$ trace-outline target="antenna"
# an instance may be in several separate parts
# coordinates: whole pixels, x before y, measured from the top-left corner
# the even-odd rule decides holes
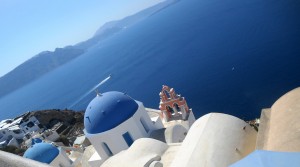
[[[100,94],[98,89],[95,90],[97,96],[102,96],[101,93]]]

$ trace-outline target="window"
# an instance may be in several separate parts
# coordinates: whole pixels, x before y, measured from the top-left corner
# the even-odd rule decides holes
[[[171,106],[166,106],[166,109],[168,112],[173,114],[174,112],[173,108],[169,107]]]
[[[33,122],[29,122],[28,124],[27,122],[27,127],[31,128],[32,126],[33,128],[34,124]]]
[[[127,132],[122,135],[124,139],[129,147],[132,145],[133,141],[133,140],[130,134],[128,133],[130,132]]]
[[[164,93],[168,99],[170,99],[170,95],[168,91],[164,90]]]
[[[14,130],[12,131],[16,134],[20,134],[22,132],[19,128],[18,130]]]
[[[175,107],[177,111],[181,111],[181,110],[177,103],[174,103],[174,107]]]
[[[42,124],[38,124],[39,129],[40,128],[43,128],[43,125]]]
[[[140,121],[146,132],[147,134],[149,131],[149,129],[144,119],[143,119],[141,116]]]
[[[108,156],[112,156],[113,154],[109,147],[108,146],[105,142],[102,143],[103,147],[104,150]]]

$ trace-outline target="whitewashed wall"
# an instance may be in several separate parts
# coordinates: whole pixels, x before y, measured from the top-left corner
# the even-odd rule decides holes
[[[105,142],[106,143],[113,154],[114,155],[118,153],[123,150],[125,150],[129,148],[127,144],[122,135],[127,132],[129,132],[133,140],[133,141],[143,137],[147,137],[150,135],[151,131],[156,129],[156,128],[150,118],[142,103],[137,101],[138,105],[139,105],[138,109],[134,115],[130,118],[116,127],[108,131],[102,133],[96,134],[90,134],[85,131],[85,135],[90,141],[98,153],[101,158],[101,163],[103,163],[108,157],[103,147],[103,142]],[[140,120],[142,118],[143,118],[146,125],[149,129],[148,133],[147,133],[142,124]]]
[[[228,115],[219,113],[212,113],[203,116],[194,122],[182,144],[171,166],[174,167],[199,167],[197,166],[206,167],[226,167],[235,162],[241,159],[250,153],[255,149],[256,138],[257,132],[248,124],[244,121],[237,118],[233,116]]]

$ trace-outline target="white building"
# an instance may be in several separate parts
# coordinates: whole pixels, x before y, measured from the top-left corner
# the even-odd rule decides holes
[[[53,142],[57,140],[57,138],[58,140],[60,136],[59,135],[57,132],[52,130],[53,129],[47,129],[49,130],[45,130],[42,134],[41,136],[46,140],[49,141],[53,141]]]
[[[24,117],[22,116],[14,120],[10,119],[4,120],[0,122],[0,139],[1,147],[5,147],[6,146],[13,141],[11,141],[12,139],[17,140],[23,140],[24,136],[29,133],[33,132],[37,132],[42,130],[43,129],[38,121],[35,116],[27,118],[27,114],[26,113]],[[20,143],[16,144],[13,145],[16,146]]]
[[[20,127],[24,132],[25,134],[29,132],[41,131],[43,128],[38,120],[35,116],[32,116],[26,119],[23,119],[21,122]]]
[[[22,118],[19,118],[15,120],[4,120],[0,122],[0,141],[1,143],[5,142],[7,143],[13,138],[18,139],[22,139],[24,135],[24,130],[23,132],[19,125],[22,120]]]
[[[140,138],[144,137],[148,137],[152,131],[163,127],[160,118],[155,122],[152,121],[146,111],[142,103],[134,100],[126,94],[120,92],[116,92],[112,91],[98,95],[91,101],[86,110],[85,115],[84,123],[85,127],[85,134],[92,144],[97,151],[91,158],[89,162],[92,166],[100,166],[105,160],[121,151],[129,148],[134,141]]]
[[[226,167],[248,155],[250,153],[255,150],[256,136],[257,132],[248,124],[244,121],[230,115],[218,113],[211,113],[201,117],[192,125],[183,142],[173,143],[165,143],[152,139],[140,139],[134,142],[134,143],[130,148],[115,155],[105,161],[101,167],[128,167],[126,166],[135,167],[143,166],[148,167],[200,167]],[[185,132],[182,128],[175,124],[174,130],[178,132]]]
[[[91,145],[90,141],[88,139],[85,135],[81,136],[78,136],[74,142],[73,145],[73,147],[78,148],[85,148],[89,146],[90,145]]]

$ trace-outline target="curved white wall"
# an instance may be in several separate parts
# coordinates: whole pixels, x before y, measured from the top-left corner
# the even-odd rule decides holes
[[[181,143],[184,139],[185,138],[188,131],[186,128],[179,124],[172,126],[166,128],[165,133],[164,132],[165,136],[166,143]]]
[[[136,140],[129,149],[125,150],[110,158],[106,161],[102,165],[101,167],[147,167],[155,161],[159,161],[164,152],[167,150],[168,146],[167,144],[157,140],[148,138],[142,138],[137,140]],[[153,163],[158,165],[161,164],[157,162]]]
[[[277,151],[300,152],[300,94],[300,87],[287,93],[275,102],[271,108],[270,114],[269,127],[269,131],[264,133],[268,133],[265,145],[263,149]]]
[[[247,155],[252,152],[255,148],[256,138],[257,132],[244,121],[232,116],[224,114],[216,113],[211,113],[201,117],[193,124],[188,133],[176,155],[171,167],[199,167],[197,166],[205,167],[226,167],[231,164],[239,160]]]
[[[50,165],[36,161],[20,156],[10,153],[2,151],[0,151],[0,166],[3,167],[21,167],[19,166],[26,167],[51,167]]]

